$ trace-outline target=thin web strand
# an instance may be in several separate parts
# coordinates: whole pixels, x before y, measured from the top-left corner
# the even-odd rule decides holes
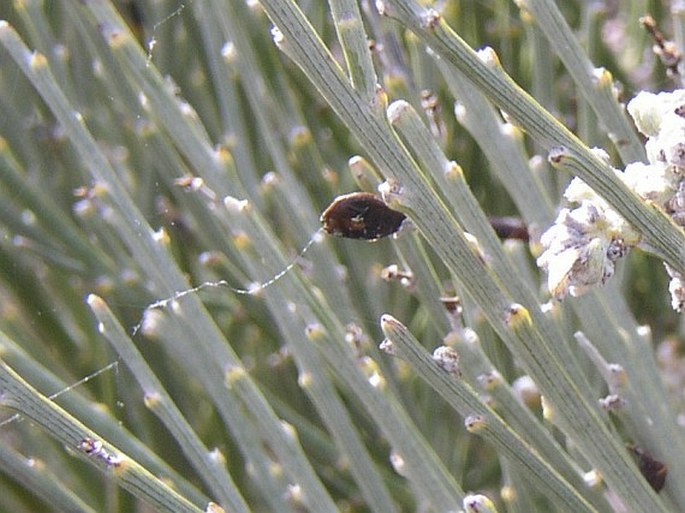
[[[97,370],[81,379],[50,395],[47,398],[54,401],[54,400],[68,392],[88,382],[106,372],[112,369],[118,369],[119,359],[112,362],[104,367]],[[17,413],[0,423],[0,428],[1,428],[17,420],[23,416],[19,413]]]
[[[153,57],[153,51],[156,46],[157,42],[155,35],[158,28],[162,25],[168,22],[173,18],[180,15],[184,11],[188,4],[184,3],[180,3],[177,9],[172,12],[165,17],[161,20],[155,23],[152,28],[152,33],[150,39],[147,44],[147,50],[146,67],[149,67]],[[192,3],[192,0],[188,3]]]
[[[166,307],[169,303],[208,288],[226,288],[236,294],[243,295],[253,295],[271,286],[277,282],[295,267],[300,259],[304,256],[314,243],[321,239],[322,228],[315,232],[296,257],[280,271],[269,279],[248,288],[239,288],[231,286],[225,279],[214,282],[205,282],[197,286],[178,292],[171,297],[155,301],[147,306],[144,311]],[[118,359],[64,388],[48,396],[48,399],[53,400],[70,391],[86,383],[112,369],[117,369],[120,360]],[[19,412],[0,422],[0,428],[19,420],[22,416]],[[142,319],[133,327],[132,336],[140,330]]]
[[[318,229],[295,258],[286,266],[280,271],[264,282],[257,283],[248,288],[238,288],[231,285],[225,280],[212,281],[204,282],[194,287],[177,292],[169,297],[158,300],[145,307],[143,313],[154,309],[165,308],[171,303],[191,294],[197,293],[205,289],[214,288],[225,288],[234,293],[240,295],[254,295],[268,288],[276,283],[295,267],[299,261],[319,238],[323,229]],[[136,335],[142,326],[143,318],[132,329],[132,336]]]

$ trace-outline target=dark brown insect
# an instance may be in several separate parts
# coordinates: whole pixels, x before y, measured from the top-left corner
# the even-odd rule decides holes
[[[504,216],[506,217],[490,217],[488,218],[492,227],[500,239],[517,239],[526,242],[529,240],[529,235],[527,227],[521,218]]]
[[[391,235],[398,231],[406,217],[403,213],[390,208],[376,195],[365,192],[356,192],[337,197],[333,202],[323,213],[320,219],[323,224],[323,229],[331,235],[354,239],[362,239],[371,241]]]
[[[629,445],[628,448],[637,457],[639,470],[654,490],[658,493],[664,487],[668,471],[668,468],[666,464],[655,459],[650,453],[638,446],[634,445]]]

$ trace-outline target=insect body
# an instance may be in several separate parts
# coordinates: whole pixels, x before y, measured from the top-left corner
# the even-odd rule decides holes
[[[331,235],[354,239],[362,239],[371,241],[391,235],[398,231],[406,217],[403,213],[390,208],[377,196],[371,193],[363,192],[356,192],[337,197],[321,216],[324,230]]]
[[[367,192],[354,192],[337,197],[323,213],[320,220],[323,224],[323,229],[329,234],[340,237],[373,241],[393,234],[397,232],[406,218],[405,214],[391,208],[378,196]],[[523,220],[513,217],[489,217],[491,225],[500,239],[517,239],[527,242],[529,238],[528,229]]]

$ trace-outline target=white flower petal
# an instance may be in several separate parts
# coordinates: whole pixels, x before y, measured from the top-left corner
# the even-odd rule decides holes
[[[680,178],[678,174],[673,172],[673,167],[663,162],[655,164],[647,164],[640,162],[634,162],[627,165],[625,170],[621,177],[625,183],[641,197],[652,201],[662,206],[673,196],[677,189]]]
[[[685,103],[685,90],[677,90],[672,92],[667,92],[656,94],[643,91],[639,93],[628,103],[627,108],[639,131],[650,137],[658,134],[663,117],[677,107]]]

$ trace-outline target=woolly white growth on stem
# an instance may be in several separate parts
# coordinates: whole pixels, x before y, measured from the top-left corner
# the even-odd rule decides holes
[[[421,17],[422,27],[429,29],[435,28],[439,23],[441,19],[441,14],[436,10],[431,8],[427,9],[423,16]]]
[[[391,450],[389,458],[392,465],[395,470],[399,475],[406,476],[407,474],[406,462],[399,452],[398,453],[395,449]]]
[[[594,469],[587,472],[582,476],[584,482],[591,488],[595,488],[602,484],[603,481],[601,475],[598,470]]]
[[[461,376],[461,372],[459,368],[459,355],[453,348],[446,346],[440,346],[433,351],[432,358],[440,367],[448,373],[458,377]]]
[[[469,494],[464,497],[463,502],[463,506],[465,513],[496,513],[497,509],[492,501],[487,496],[479,494]]]
[[[231,196],[226,196],[224,199],[224,204],[227,209],[232,212],[236,213],[240,213],[247,212],[250,207],[249,201],[245,199],[243,200],[239,200]]]
[[[484,47],[476,52],[480,60],[485,64],[490,67],[500,66],[499,58],[493,48],[489,47]]]
[[[386,115],[390,124],[396,124],[400,117],[406,115],[410,112],[411,108],[410,104],[403,100],[398,100],[391,103],[387,109]]]
[[[531,377],[527,375],[523,375],[514,380],[512,384],[512,388],[517,398],[524,404],[537,407],[540,403],[540,392],[536,384]]]
[[[221,51],[221,55],[223,59],[227,62],[232,62],[236,59],[237,55],[237,51],[236,50],[235,45],[232,41],[228,41],[222,46]]]
[[[640,92],[631,100],[627,106],[627,110],[633,119],[639,131],[649,137],[657,136],[659,132],[663,117],[679,106],[685,103],[685,90],[677,90],[672,92],[664,92],[656,94],[644,91]]]
[[[671,296],[671,303],[673,309],[679,312],[683,311],[685,304],[685,280],[683,276],[675,271],[670,266],[666,265],[666,269],[671,278],[669,285],[669,292]]]
[[[279,49],[285,41],[285,38],[283,34],[278,27],[274,26],[271,30],[271,34],[274,42]]]
[[[378,191],[386,204],[391,206],[395,203],[399,205],[405,192],[403,187],[397,179],[390,177],[378,186]]]
[[[627,108],[640,131],[649,137],[646,146],[649,164],[638,166],[634,164],[625,169],[627,176],[631,170],[632,181],[627,183],[633,187],[640,196],[650,199],[666,210],[677,224],[685,227],[685,90],[677,90],[672,92],[655,94],[642,91],[628,104]],[[666,269],[671,278],[669,289],[673,308],[677,311],[682,311],[685,306],[685,278],[666,264]],[[648,170],[651,180],[647,181],[646,177]]]
[[[641,236],[620,215],[580,179],[574,178],[563,195],[569,202],[578,203],[578,207],[562,209],[554,224],[540,238],[545,249],[537,264],[548,272],[548,289],[559,300],[568,294],[575,296],[582,294],[591,286],[604,283],[614,272],[614,262],[626,254],[630,248],[641,244]],[[685,226],[685,89],[672,92],[656,94],[641,92],[626,106],[639,130],[650,138],[645,144],[649,163],[637,162],[628,164],[624,170],[614,170],[617,176],[640,197],[664,209],[678,225]],[[673,308],[679,311],[685,307],[685,288],[683,276],[666,266],[672,280],[670,287]],[[603,151],[599,156],[608,159]]]
[[[593,203],[585,201],[576,210],[562,209],[554,224],[541,236],[541,243],[546,249],[536,262],[548,272],[548,288],[555,298],[562,299],[567,293],[573,296],[581,295],[589,286],[599,283],[603,283],[614,274],[614,261],[625,254],[625,247],[622,237],[611,235],[612,226]]]

